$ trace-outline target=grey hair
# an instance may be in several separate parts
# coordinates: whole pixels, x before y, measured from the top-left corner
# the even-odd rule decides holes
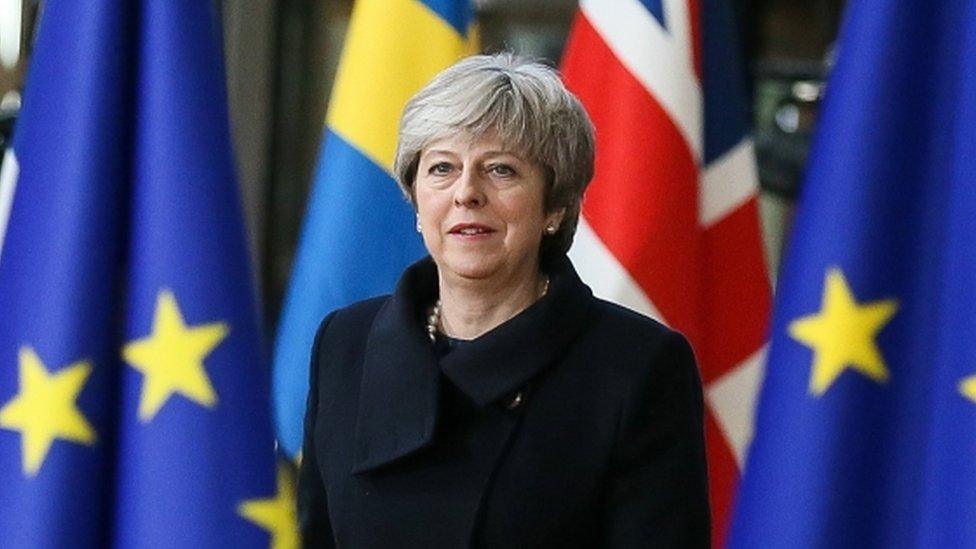
[[[593,176],[594,156],[594,133],[591,121],[577,98],[566,89],[555,70],[538,62],[508,53],[492,55],[478,55],[465,58],[440,73],[407,102],[400,124],[398,144],[394,164],[394,173],[399,187],[414,207],[414,186],[421,152],[434,141],[463,133],[475,140],[487,134],[495,135],[507,149],[543,167],[546,175],[545,208],[547,214],[566,207],[565,215],[556,235],[544,236],[540,250],[540,260],[544,266],[568,251],[577,227],[583,193]]]

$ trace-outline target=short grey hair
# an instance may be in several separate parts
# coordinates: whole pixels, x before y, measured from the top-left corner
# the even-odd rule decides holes
[[[542,63],[508,53],[493,55],[478,55],[465,58],[440,73],[407,102],[400,124],[398,144],[394,164],[394,173],[399,187],[414,207],[414,186],[421,152],[434,141],[458,134],[466,134],[476,139],[487,134],[495,135],[511,151],[542,166],[546,175],[545,206],[546,214],[566,207],[566,213],[557,234],[543,237],[539,258],[544,266],[568,251],[577,227],[583,193],[593,176],[594,156],[594,133],[592,123],[578,99],[565,87],[554,69]]]

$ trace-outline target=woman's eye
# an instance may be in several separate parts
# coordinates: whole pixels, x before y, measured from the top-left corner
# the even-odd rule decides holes
[[[493,174],[498,176],[505,177],[510,177],[516,174],[515,170],[511,167],[507,165],[503,164],[497,164],[489,167],[488,171]]]
[[[445,175],[449,174],[452,168],[450,164],[446,162],[441,162],[432,165],[429,169],[428,173],[432,175]]]

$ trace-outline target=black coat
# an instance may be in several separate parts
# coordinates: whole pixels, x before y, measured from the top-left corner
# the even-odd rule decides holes
[[[302,464],[299,479],[299,515],[305,546],[401,548],[504,547],[706,547],[710,535],[700,382],[691,349],[682,336],[641,315],[593,297],[565,258],[550,271],[550,291],[531,307],[477,339],[460,344],[439,361],[425,332],[424,311],[436,299],[437,269],[428,258],[407,269],[392,296],[368,300],[335,312],[323,321],[314,344]]]

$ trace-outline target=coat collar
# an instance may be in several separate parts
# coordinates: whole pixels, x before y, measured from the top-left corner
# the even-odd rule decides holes
[[[365,472],[410,454],[431,443],[435,435],[440,377],[441,372],[479,406],[485,406],[517,390],[557,360],[582,327],[591,299],[590,289],[581,281],[567,258],[563,257],[550,270],[549,292],[530,307],[484,335],[454,349],[438,363],[424,328],[424,312],[436,299],[437,270],[429,256],[409,267],[399,281],[394,293],[378,311],[367,340],[356,434],[356,473]]]

